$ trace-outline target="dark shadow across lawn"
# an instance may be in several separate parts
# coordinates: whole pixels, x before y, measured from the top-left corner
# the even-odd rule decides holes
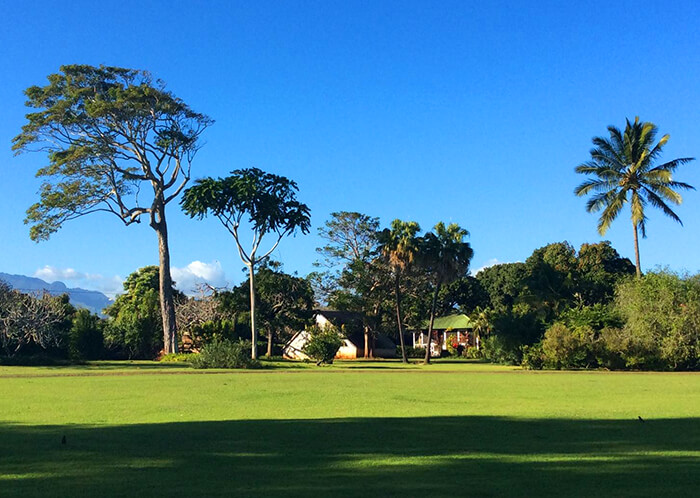
[[[300,420],[248,420],[97,427],[0,425],[0,496],[325,496],[588,496],[696,496],[700,485],[700,419],[669,419],[617,421],[541,419],[534,420],[487,417],[435,417],[427,418],[371,418]]]

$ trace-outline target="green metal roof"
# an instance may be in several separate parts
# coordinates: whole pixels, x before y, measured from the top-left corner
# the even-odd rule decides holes
[[[464,314],[454,314],[436,318],[435,317],[433,330],[458,329],[469,329],[473,328],[472,322],[468,316]],[[423,329],[427,329],[429,326],[429,320],[426,320],[423,325]]]

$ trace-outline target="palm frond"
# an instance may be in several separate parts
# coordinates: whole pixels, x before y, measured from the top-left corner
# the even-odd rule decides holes
[[[660,156],[663,148],[670,138],[670,135],[666,134],[659,141],[650,151],[649,155],[652,161]]]
[[[593,192],[609,191],[617,186],[617,182],[612,181],[605,179],[591,179],[585,181],[575,188],[574,191],[575,195],[579,196],[583,196]]]
[[[645,191],[654,193],[656,195],[674,204],[679,205],[682,203],[682,196],[671,188],[665,183],[659,183],[651,182],[643,187]]]
[[[657,195],[652,191],[648,189],[645,189],[646,194],[649,201],[653,206],[658,208],[662,210],[667,216],[671,218],[677,222],[682,226],[683,224],[681,220],[675,212],[664,202],[662,198]]]
[[[619,193],[617,190],[610,190],[612,191],[603,192],[595,195],[590,198],[586,204],[586,208],[587,212],[598,212],[604,207],[608,205],[613,201]],[[623,199],[623,203],[625,202]],[[626,201],[626,195],[625,198]]]
[[[633,224],[639,225],[643,237],[646,237],[645,223],[647,218],[644,210],[646,203],[645,199],[637,191],[633,191],[631,197],[630,201],[631,209],[631,217]]]
[[[689,163],[695,160],[695,158],[679,158],[657,166],[649,170],[650,172],[657,171],[667,171],[672,172],[676,170],[678,166]]]
[[[600,235],[604,235],[610,227],[611,223],[615,220],[626,201],[626,191],[622,190],[615,193],[607,199],[605,204],[606,206],[599,219],[598,226],[598,231]]]

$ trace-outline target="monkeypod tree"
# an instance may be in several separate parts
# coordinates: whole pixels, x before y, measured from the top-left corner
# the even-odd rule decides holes
[[[25,223],[31,225],[30,236],[35,241],[45,240],[62,227],[65,222],[94,212],[106,212],[115,215],[126,225],[138,223],[145,217],[158,236],[160,270],[159,294],[162,316],[165,352],[177,351],[176,319],[173,300],[166,212],[166,205],[180,194],[189,180],[192,161],[200,146],[199,137],[213,121],[205,115],[194,112],[181,100],[165,89],[165,84],[145,71],[105,66],[67,65],[61,67],[59,73],[50,75],[46,86],[32,86],[25,91],[27,98],[26,105],[34,110],[27,115],[27,122],[13,142],[14,152],[39,151],[47,154],[48,163],[37,171],[37,176],[43,179],[39,201],[28,209]]]
[[[255,268],[276,249],[282,239],[298,230],[305,234],[310,229],[310,212],[308,206],[295,199],[298,188],[295,182],[284,177],[265,172],[257,168],[233,170],[230,177],[222,178],[205,178],[196,181],[194,186],[186,189],[181,203],[184,212],[190,216],[201,219],[210,214],[216,217],[234,238],[239,255],[249,272],[252,348],[252,359],[258,359],[257,346],[258,334],[255,321],[256,302],[255,291]],[[252,232],[252,241],[249,248],[244,247],[244,242],[241,237],[241,224],[246,220]],[[263,239],[268,234],[272,235],[272,242],[265,251],[262,245]]]

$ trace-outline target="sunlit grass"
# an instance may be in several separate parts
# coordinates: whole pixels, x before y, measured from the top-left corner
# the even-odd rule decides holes
[[[0,371],[0,494],[47,495],[174,495],[305,496],[316,494],[346,496],[379,496],[532,495],[690,496],[700,480],[700,378],[699,374],[575,372],[537,372],[470,362],[444,362],[429,366],[362,361],[337,363],[329,367],[275,363],[260,371],[201,374],[187,368],[142,362],[126,364],[104,363],[75,367],[3,367]]]

